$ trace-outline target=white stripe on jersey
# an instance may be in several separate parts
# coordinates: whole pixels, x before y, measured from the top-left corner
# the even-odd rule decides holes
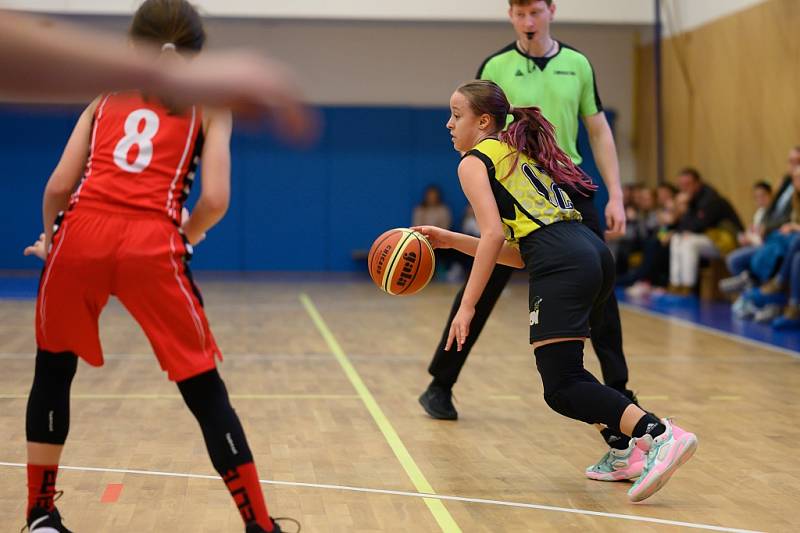
[[[46,317],[46,290],[52,270],[61,248],[66,238],[67,232],[67,225],[63,222],[61,224],[59,242],[52,254],[52,258],[47,265],[47,268],[43,279],[39,296],[40,302],[40,328],[43,336],[46,340],[47,335],[45,327]]]
[[[92,165],[98,124],[102,116],[103,109],[107,101],[111,94],[107,94],[101,103],[97,110],[97,116],[94,121],[91,138],[90,151],[84,175],[77,189],[73,195],[72,202],[77,203],[79,200],[81,190],[85,182],[90,176],[92,169]]]
[[[176,186],[185,162],[190,146],[191,146],[194,132],[196,117],[196,107],[192,105],[192,116],[185,146],[182,156],[176,170],[174,178],[169,188],[166,206],[167,212],[170,217],[179,219],[176,213],[175,206],[172,205],[174,200],[174,190]]]
[[[188,303],[189,310],[193,321],[197,331],[201,350],[204,354],[206,350],[206,341],[203,323],[196,309],[194,301],[185,286],[183,281],[180,276],[178,264],[175,260],[176,251],[175,242],[175,237],[176,233],[170,233],[170,260],[173,267],[175,280],[176,280],[182,293],[183,293]]]

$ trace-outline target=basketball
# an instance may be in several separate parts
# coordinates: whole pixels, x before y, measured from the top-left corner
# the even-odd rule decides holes
[[[433,248],[425,237],[421,233],[405,228],[387,230],[374,241],[368,256],[368,267],[371,278],[380,289],[389,294],[398,296],[415,294],[424,288],[431,280],[435,267],[435,258]]]

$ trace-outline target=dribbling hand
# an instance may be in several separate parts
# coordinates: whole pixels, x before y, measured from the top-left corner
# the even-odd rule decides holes
[[[433,248],[452,248],[451,239],[452,232],[435,226],[415,226],[410,228],[411,229],[420,233],[427,239]]]
[[[47,257],[46,242],[45,243],[46,237],[44,233],[41,233],[37,241],[33,244],[25,248],[23,252],[25,256],[29,256],[33,255],[45,261]]]

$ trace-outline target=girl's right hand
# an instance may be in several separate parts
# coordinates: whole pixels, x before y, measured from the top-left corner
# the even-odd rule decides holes
[[[415,226],[410,228],[411,229],[420,233],[428,240],[433,248],[452,248],[452,237],[453,233],[447,230],[434,226]]]
[[[24,255],[27,256],[34,255],[44,261],[46,261],[47,256],[46,243],[45,244],[46,237],[44,233],[42,233],[37,241],[32,245],[26,247],[24,251]]]

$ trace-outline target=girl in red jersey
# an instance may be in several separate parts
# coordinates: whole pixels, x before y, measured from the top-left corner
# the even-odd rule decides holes
[[[232,120],[229,112],[193,106],[178,108],[153,96],[134,91],[100,95],[81,115],[45,191],[43,205],[44,235],[25,254],[36,254],[46,260],[40,284],[36,312],[37,357],[34,379],[27,406],[28,496],[27,521],[30,531],[67,532],[54,503],[58,465],[69,427],[70,388],[79,357],[95,367],[104,364],[98,332],[98,318],[110,295],[116,296],[144,329],[162,368],[176,384],[199,424],[213,465],[224,480],[242,516],[247,533],[281,531],[268,514],[247,440],[215,365],[221,357],[203,310],[201,295],[192,281],[187,263],[192,247],[227,211],[230,191],[230,140]],[[146,0],[136,12],[129,32],[134,45],[157,60],[178,64],[201,50],[206,37],[198,12],[185,0]],[[203,159],[202,192],[191,217],[182,218],[183,204],[189,193],[197,164]]]

